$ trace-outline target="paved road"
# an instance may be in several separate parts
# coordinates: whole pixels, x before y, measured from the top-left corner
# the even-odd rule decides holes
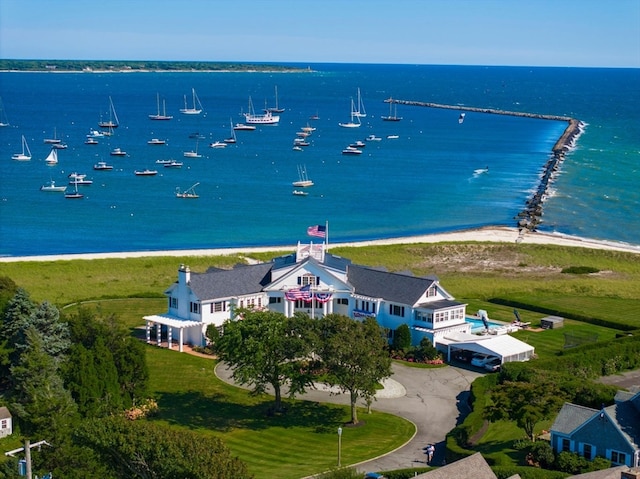
[[[416,435],[402,447],[386,455],[354,466],[360,472],[392,470],[426,465],[426,455],[423,449],[430,443],[435,444],[436,448],[433,464],[442,464],[444,457],[444,443],[446,434],[469,412],[467,402],[471,383],[482,373],[450,366],[436,369],[424,369],[408,367],[394,363],[392,367],[393,373],[391,379],[384,384],[385,388],[377,394],[377,398],[372,407],[378,410],[397,415],[412,421],[417,427]],[[325,390],[311,390],[298,398],[306,400],[344,404],[349,404],[349,396],[342,394],[334,395]],[[224,365],[220,364],[216,367],[216,374],[221,380],[231,383],[230,372]]]

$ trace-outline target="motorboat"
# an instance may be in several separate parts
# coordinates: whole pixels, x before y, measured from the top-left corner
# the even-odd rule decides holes
[[[93,169],[96,170],[113,170],[113,166],[108,164],[104,161],[99,161],[98,163],[94,164]]]
[[[86,174],[80,174],[76,172],[73,172],[69,174],[68,177],[72,182],[76,180],[81,180],[86,178]]]
[[[358,140],[355,142],[350,144],[349,146],[353,148],[362,148],[366,147],[366,143],[360,140]]]
[[[255,126],[241,123],[236,123],[233,128],[233,130],[241,130],[252,131],[256,129],[256,127]]]
[[[158,138],[153,138],[147,142],[150,145],[164,145],[166,144],[166,140],[156,139]]]
[[[195,187],[199,185],[199,182],[193,185],[185,191],[181,191],[180,188],[176,188],[176,192],[175,194],[177,198],[193,199],[198,198],[199,198],[199,196],[195,191]]]
[[[88,145],[97,145],[98,143],[97,139],[93,137],[87,137],[84,143]]]
[[[342,150],[342,154],[345,155],[358,155],[362,154],[362,150],[359,149],[351,146],[347,146],[346,148]]]
[[[119,148],[114,148],[110,153],[111,156],[125,156],[128,154],[124,151],[123,151]]]
[[[226,148],[227,144],[226,142],[222,141],[215,141],[217,142],[210,143],[209,147],[212,148]]]
[[[134,172],[136,176],[153,176],[157,174],[158,173],[157,170],[154,170],[146,169],[144,170],[135,170]]]
[[[166,168],[180,168],[183,166],[183,162],[173,161],[169,161],[171,162],[165,163],[162,165]]]
[[[371,134],[366,139],[366,141],[381,141],[381,138],[376,136],[377,135]]]
[[[56,186],[55,181],[51,180],[48,184],[44,185],[43,184],[40,188],[41,191],[50,192],[65,192],[67,188],[67,186]]]
[[[304,191],[300,190],[293,190],[292,194],[295,196],[308,196],[308,193]]]

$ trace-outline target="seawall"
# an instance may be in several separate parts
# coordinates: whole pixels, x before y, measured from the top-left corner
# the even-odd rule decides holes
[[[538,186],[532,196],[526,200],[524,208],[514,218],[520,231],[535,231],[542,220],[544,202],[548,196],[548,191],[560,168],[566,153],[575,146],[577,139],[584,129],[584,123],[579,120],[565,116],[551,115],[511,111],[495,109],[433,103],[389,98],[383,102],[394,103],[411,106],[457,110],[463,112],[472,112],[520,117],[567,122],[567,127],[552,148],[551,156],[543,166]]]

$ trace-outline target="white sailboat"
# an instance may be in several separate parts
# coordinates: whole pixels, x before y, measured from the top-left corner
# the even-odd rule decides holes
[[[32,157],[28,144],[24,135],[22,135],[22,153],[17,153],[12,155],[12,160],[21,161],[27,161],[31,160]]]
[[[5,127],[10,126],[10,124],[4,108],[4,105],[0,96],[0,127]]]
[[[163,101],[163,111],[161,115],[160,110],[160,103],[159,92],[157,95],[157,113],[148,115],[149,119],[154,120],[170,120],[174,117],[172,116],[166,115],[166,106],[164,98]]]
[[[184,108],[180,109],[180,113],[188,115],[197,115],[202,112],[203,108],[197,95],[194,88],[192,88],[193,105],[192,109],[187,107],[187,103],[186,94],[184,97]],[[196,104],[198,107],[197,109]]]
[[[198,140],[196,140],[196,146],[195,151],[189,151],[183,152],[183,156],[189,158],[200,158],[202,155],[198,153]]]
[[[387,116],[383,116],[381,117],[383,121],[398,121],[402,120],[402,117],[398,117],[397,114],[397,103],[395,102],[390,98],[389,100],[390,108],[389,115]],[[392,107],[393,109],[393,114],[392,111]]]
[[[109,121],[101,121],[98,123],[98,127],[111,129],[119,127],[119,122],[111,96],[109,96]]]
[[[57,150],[56,148],[52,148],[48,156],[46,157],[45,162],[48,165],[54,165],[58,163],[58,157]]]
[[[47,144],[59,144],[61,143],[61,139],[57,138],[57,130],[54,126],[54,133],[53,138],[46,138],[42,141]]]
[[[266,112],[277,113],[281,113],[285,111],[285,109],[279,107],[278,98],[278,93],[277,86],[275,86],[275,107],[270,107],[265,109]]]
[[[357,115],[353,98],[351,100],[351,117],[350,122],[344,123],[339,123],[339,127],[340,126],[344,128],[356,128],[361,126],[360,116]]]
[[[298,168],[298,173],[299,179],[291,184],[295,187],[309,187],[314,185],[313,181],[309,179],[307,174],[306,167],[298,165],[297,170]]]
[[[230,117],[230,125],[231,135],[229,138],[223,139],[224,143],[231,144],[235,144],[237,141],[237,139],[232,119]]]
[[[361,95],[360,88],[358,88],[357,91],[357,108],[355,114],[354,112],[354,116],[362,118],[362,117],[366,117],[367,115]]]

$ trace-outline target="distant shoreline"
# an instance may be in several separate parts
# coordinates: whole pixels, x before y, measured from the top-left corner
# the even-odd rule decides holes
[[[408,244],[452,242],[482,242],[532,244],[546,244],[560,246],[578,247],[640,254],[640,245],[632,245],[627,243],[592,239],[553,233],[529,232],[524,233],[515,227],[495,226],[489,226],[475,229],[415,236],[330,244],[328,248],[345,247],[361,247],[379,245]],[[70,260],[119,259],[148,257],[205,256],[221,256],[226,255],[284,251],[294,251],[297,245],[246,247],[227,248],[149,251],[111,252],[107,253],[86,253],[32,256],[10,257],[0,257],[0,263],[17,262],[36,262]]]

